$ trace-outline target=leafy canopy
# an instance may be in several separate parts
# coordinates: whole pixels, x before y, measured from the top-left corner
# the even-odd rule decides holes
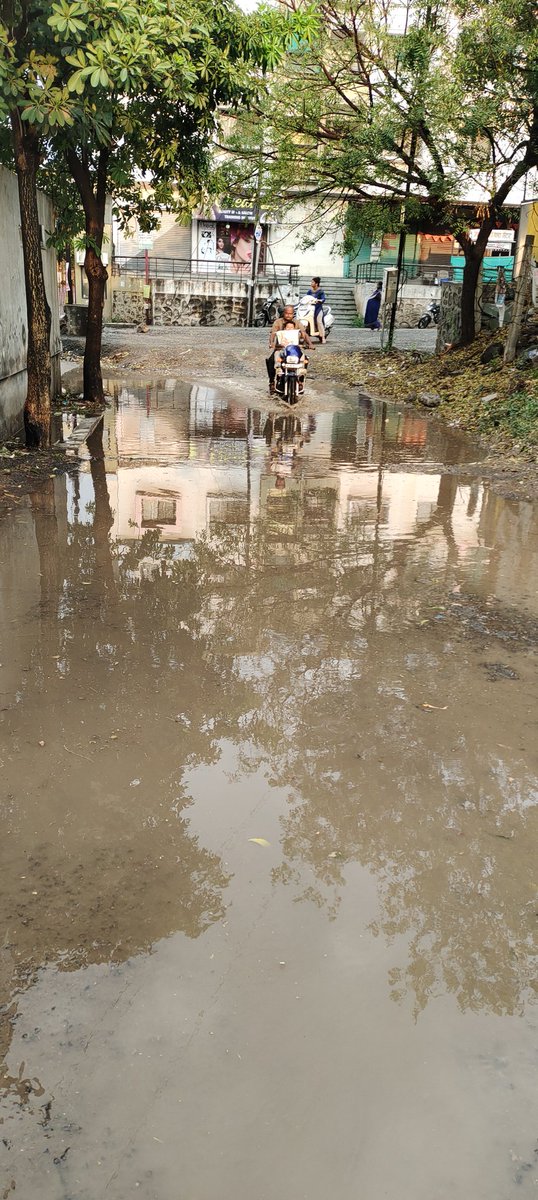
[[[253,165],[261,156],[264,206],[276,213],[299,200],[311,201],[321,222],[345,211],[342,201],[360,201],[354,220],[358,226],[363,215],[365,231],[372,232],[378,211],[377,233],[402,224],[414,229],[424,217],[461,227],[462,217],[457,201],[481,193],[486,211],[493,211],[507,199],[515,182],[538,162],[538,25],[534,0],[453,0],[441,4],[410,0],[405,7],[392,0],[320,0],[317,38],[286,57],[258,104],[243,110],[226,147],[232,153],[222,173],[230,193],[247,200],[254,194]],[[301,0],[288,0],[291,13]]]
[[[106,161],[106,190],[121,199],[126,221],[135,210],[146,224],[152,220],[148,209],[165,200],[189,207],[208,180],[208,150],[217,125],[217,112],[250,103],[264,73],[274,68],[299,30],[302,37],[308,30],[309,16],[265,10],[248,18],[229,0],[62,0],[46,3],[35,0],[17,0],[3,5],[0,26],[0,117],[17,110],[23,123],[40,131],[44,172],[42,182],[60,199],[64,193],[64,211],[67,215],[69,190],[61,164],[66,155],[76,155],[95,192],[98,172]],[[153,182],[153,200],[140,193],[139,182],[144,176]]]

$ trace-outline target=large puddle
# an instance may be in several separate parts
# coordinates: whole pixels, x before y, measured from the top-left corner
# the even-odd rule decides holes
[[[460,471],[473,448],[415,412],[332,397],[331,410],[282,416],[248,408],[228,391],[166,383],[116,386],[103,433],[75,478],[54,478],[0,524],[0,751],[2,786],[0,1004],[0,1197],[28,1200],[338,1200],[508,1200],[537,1194],[536,1122],[536,930],[538,533],[534,506],[500,499]]]

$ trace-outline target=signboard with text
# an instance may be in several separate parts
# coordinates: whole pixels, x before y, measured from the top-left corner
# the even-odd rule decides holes
[[[255,215],[254,210],[245,208],[231,208],[229,209],[221,210],[217,211],[215,215],[217,221],[252,221]]]

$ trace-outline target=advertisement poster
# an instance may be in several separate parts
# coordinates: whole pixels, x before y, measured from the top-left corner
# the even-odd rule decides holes
[[[226,220],[221,218],[215,222],[200,220],[198,224],[198,235],[197,239],[198,249],[198,270],[204,273],[211,272],[225,272],[230,275],[250,276],[256,240],[256,229],[261,243],[258,270],[262,269],[265,258],[263,239],[267,232],[260,224],[256,227],[253,221]]]
[[[214,270],[216,250],[216,233],[215,224],[211,222],[200,221],[198,227],[198,267],[199,271],[204,272],[208,270]]]

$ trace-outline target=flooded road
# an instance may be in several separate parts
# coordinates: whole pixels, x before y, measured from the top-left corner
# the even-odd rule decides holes
[[[0,524],[0,752],[2,785],[0,1003],[0,1197],[28,1200],[348,1200],[510,1200],[538,1195],[536,953],[538,528],[535,506],[499,498],[464,474],[474,448],[419,414],[333,394],[292,420],[248,405],[248,395],[165,382],[114,384],[101,446],[95,438],[76,478],[53,478]]]

